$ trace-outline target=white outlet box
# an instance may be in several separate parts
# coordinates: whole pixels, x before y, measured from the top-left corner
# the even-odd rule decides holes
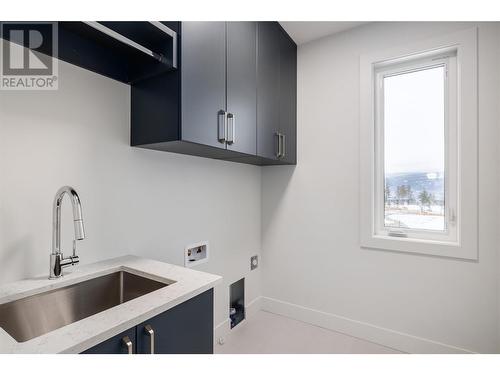
[[[189,268],[205,263],[209,260],[209,245],[208,241],[203,241],[197,243],[186,246],[184,252],[184,266]]]

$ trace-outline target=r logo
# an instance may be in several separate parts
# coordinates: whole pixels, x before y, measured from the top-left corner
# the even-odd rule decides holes
[[[1,22],[0,35],[5,41],[3,42],[1,64],[2,89],[10,88],[25,89],[35,88],[32,84],[37,86],[37,89],[55,89],[54,84],[57,80],[55,71],[57,67],[57,23],[53,22]]]

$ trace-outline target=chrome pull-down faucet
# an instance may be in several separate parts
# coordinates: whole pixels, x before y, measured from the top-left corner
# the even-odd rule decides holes
[[[52,249],[50,256],[50,279],[55,279],[61,277],[63,268],[71,265],[75,265],[79,263],[79,258],[76,254],[76,241],[85,239],[85,235],[83,223],[82,211],[80,199],[76,191],[71,186],[63,186],[56,194],[53,204],[53,218]],[[66,258],[65,259],[61,251],[61,207],[63,198],[65,194],[68,194],[72,204],[75,238],[73,242],[73,255]]]

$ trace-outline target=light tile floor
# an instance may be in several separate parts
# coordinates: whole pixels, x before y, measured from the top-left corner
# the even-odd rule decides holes
[[[370,342],[301,322],[285,317],[267,312],[259,311],[236,328],[226,339],[224,345],[217,344],[215,348],[215,354],[334,354],[338,353],[349,354],[399,354],[399,351]]]

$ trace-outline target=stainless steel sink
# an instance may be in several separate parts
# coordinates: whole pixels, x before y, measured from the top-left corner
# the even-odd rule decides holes
[[[59,328],[90,316],[167,286],[169,284],[160,282],[124,271],[119,271],[65,287],[42,293],[0,305],[0,326],[18,342],[24,342]]]

